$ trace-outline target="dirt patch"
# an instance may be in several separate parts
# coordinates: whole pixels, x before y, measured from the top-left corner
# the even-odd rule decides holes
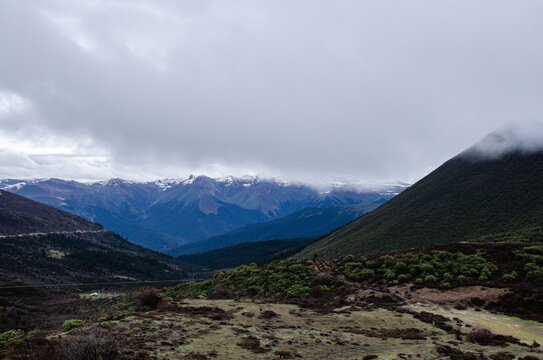
[[[365,329],[347,328],[343,331],[357,334],[361,334],[365,336],[370,337],[380,338],[384,340],[391,338],[400,338],[404,340],[422,340],[426,339],[421,330],[416,328],[396,329],[388,329],[384,328],[378,329]]]
[[[508,292],[493,300],[488,302],[485,307],[486,309],[503,313],[509,315],[516,316],[525,319],[543,322],[543,288],[541,288],[541,284],[535,284],[534,282],[533,286],[526,285],[526,286],[519,285],[513,288],[513,292]]]
[[[459,349],[446,345],[437,345],[436,350],[440,355],[447,356],[452,360],[481,360],[488,359],[482,354],[476,354],[472,352],[464,352]]]
[[[256,354],[268,352],[268,349],[262,347],[259,339],[253,336],[249,336],[244,338],[239,342],[238,341],[237,345]]]
[[[285,351],[277,350],[279,351],[275,351],[274,354],[275,355],[280,359],[292,359],[299,358],[302,356],[294,352]]]
[[[416,312],[406,311],[408,313],[412,314],[414,318],[426,323],[430,324],[449,333],[458,333],[449,323],[451,319],[441,315],[428,312],[424,311],[420,312]]]
[[[182,358],[185,360],[206,360],[210,359],[209,357],[204,354],[199,353],[195,352],[190,352],[190,353]]]
[[[195,316],[199,316],[206,317],[212,320],[230,320],[235,316],[230,312],[228,312],[218,307],[203,306],[199,307],[187,306],[181,306],[183,307],[178,307],[174,310],[177,312],[188,314]]]
[[[402,297],[409,298],[409,302],[415,302],[436,304],[440,305],[461,306],[471,305],[482,306],[486,303],[495,301],[512,291],[508,288],[492,288],[481,286],[465,286],[447,290],[443,290],[435,288],[425,288],[415,289],[409,284],[390,288],[392,292],[401,294]]]
[[[275,318],[279,316],[278,314],[272,311],[268,310],[261,312],[261,314],[257,317],[260,319],[266,319],[266,320]]]
[[[482,328],[472,330],[467,336],[467,339],[471,342],[486,346],[489,345],[498,346],[502,346],[508,343],[521,344],[519,340],[511,336],[497,335],[491,332],[490,330]]]
[[[495,360],[514,360],[515,358],[516,357],[512,354],[507,352],[500,352],[492,355],[490,355],[490,359]]]

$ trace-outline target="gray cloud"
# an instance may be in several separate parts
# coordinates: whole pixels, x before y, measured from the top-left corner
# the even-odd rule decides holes
[[[542,3],[538,1],[320,1],[119,1],[5,1],[0,4],[0,141],[27,144],[18,148],[0,144],[0,177],[31,173],[38,177],[59,173],[64,177],[79,178],[183,176],[191,172],[206,172],[219,175],[251,173],[317,180],[352,177],[371,180],[388,179],[414,180],[497,128],[540,120],[543,112],[543,82]],[[11,160],[19,166],[7,170]],[[14,154],[29,161],[18,161]]]
[[[463,152],[462,156],[474,159],[496,159],[512,152],[531,153],[543,151],[543,123],[527,123],[529,124],[511,125],[491,133]]]

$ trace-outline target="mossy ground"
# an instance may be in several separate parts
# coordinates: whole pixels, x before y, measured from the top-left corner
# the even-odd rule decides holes
[[[379,308],[365,309],[351,305],[323,312],[293,304],[269,303],[249,299],[239,300],[180,299],[172,300],[155,310],[135,311],[115,320],[100,319],[93,324],[86,322],[85,327],[99,326],[107,328],[123,340],[122,358],[165,359],[362,359],[366,356],[375,355],[380,359],[397,359],[404,358],[427,359],[449,358],[438,353],[438,346],[443,345],[474,354],[483,354],[489,359],[494,354],[507,352],[518,357],[530,355],[543,360],[541,349],[513,343],[497,346],[483,346],[467,341],[466,336],[477,321],[478,314],[482,322],[492,316],[488,311],[470,311],[470,322],[465,323],[458,319],[445,321],[453,328],[445,331],[439,326],[416,319],[412,314],[399,310]],[[48,333],[49,338],[69,340],[72,333],[63,333],[59,330]],[[446,309],[418,309],[447,315]]]

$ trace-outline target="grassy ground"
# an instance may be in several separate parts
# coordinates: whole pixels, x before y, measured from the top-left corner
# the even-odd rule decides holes
[[[380,305],[378,301],[366,302],[359,299],[372,292],[375,297],[385,299],[389,293],[366,289],[349,297],[349,305],[331,309],[307,308],[302,305],[260,301],[252,299],[162,299],[154,309],[139,308],[125,295],[116,294],[99,298],[86,298],[77,300],[80,311],[77,316],[84,321],[82,326],[66,332],[60,327],[25,332],[0,343],[0,355],[7,359],[27,359],[37,349],[45,355],[51,348],[81,341],[81,333],[88,338],[105,336],[116,340],[117,356],[110,359],[365,359],[395,359],[406,358],[429,359],[511,359],[533,356],[525,359],[543,359],[541,348],[532,346],[534,339],[539,340],[543,331],[543,324],[516,319],[510,324],[513,328],[521,324],[525,326],[518,332],[505,331],[502,319],[496,320],[496,315],[485,310],[470,308],[460,311],[451,307],[428,304],[391,307],[385,302]],[[505,335],[505,340],[489,345],[482,345],[469,340],[471,331],[479,327],[489,328],[494,334]],[[47,338],[45,348],[38,345]],[[437,318],[432,318],[427,314],[436,314]],[[508,339],[507,335],[518,335]]]
[[[543,294],[541,286],[543,258],[543,247],[525,243],[501,244],[449,244],[447,250],[432,248],[373,255],[366,258],[350,256],[329,261],[299,261],[292,259],[272,263],[263,269],[254,265],[218,272],[211,279],[196,283],[184,283],[162,289],[145,288],[103,291],[92,297],[89,291],[16,288],[0,292],[0,358],[45,360],[74,359],[341,359],[423,359],[526,360],[543,359]]]

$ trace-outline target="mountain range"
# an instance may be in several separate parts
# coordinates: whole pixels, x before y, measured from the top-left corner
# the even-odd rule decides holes
[[[334,183],[320,188],[309,185],[256,177],[229,177],[216,179],[204,176],[191,176],[186,179],[170,179],[151,182],[137,182],[118,179],[96,182],[80,182],[57,179],[35,179],[31,180],[5,179],[0,181],[0,188],[78,215],[90,221],[97,222],[135,243],[151,249],[165,252],[183,245],[201,241],[252,224],[275,220],[307,208],[325,208],[336,206],[383,203],[405,189],[409,185],[401,183],[368,187],[355,184]]]
[[[170,255],[175,256],[186,254],[194,254],[247,242],[258,242],[270,240],[303,239],[312,239],[328,233],[354,220],[379,206],[379,204],[357,204],[359,205],[333,206],[326,208],[307,208],[286,216],[265,223],[251,224],[229,232],[225,234],[217,236],[201,241],[189,244],[173,249],[168,252]]]
[[[543,227],[543,152],[513,149],[498,156],[484,156],[476,152],[474,147],[454,157],[405,191],[364,216],[311,244],[297,255],[303,258],[344,256],[350,254],[363,254],[418,247],[429,245],[497,238],[512,238],[516,236],[530,237],[534,234],[540,234]]]

